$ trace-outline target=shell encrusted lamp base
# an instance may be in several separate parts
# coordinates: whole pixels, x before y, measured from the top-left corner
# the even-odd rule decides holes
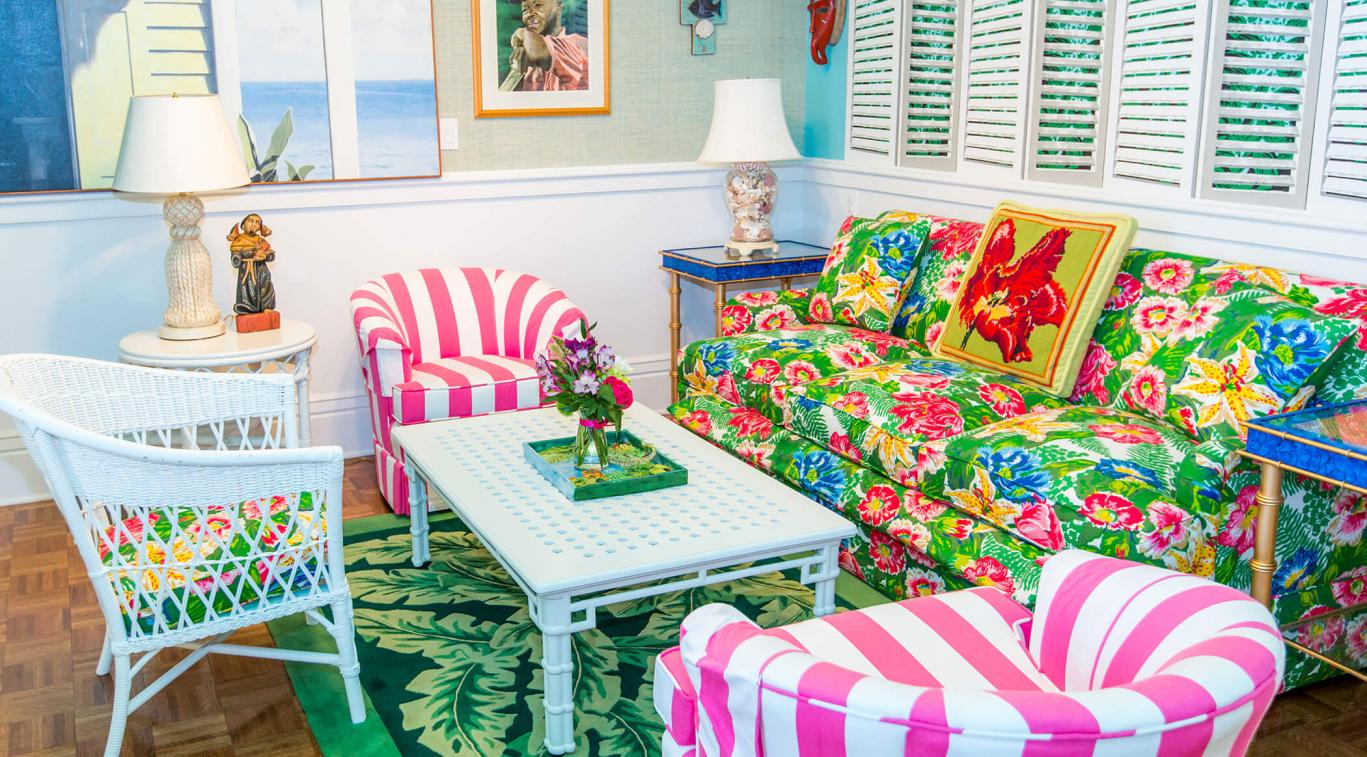
[[[726,244],[727,249],[736,251],[742,258],[747,258],[757,250],[770,249],[776,251],[778,246],[774,239],[770,220],[778,192],[778,178],[766,162],[740,162],[734,164],[725,179],[725,194],[732,221],[731,239]]]
[[[159,332],[161,338],[169,340],[194,340],[214,337],[225,333],[225,326],[212,292],[212,262],[209,252],[200,239],[204,204],[195,196],[184,192],[170,197],[164,202],[164,215],[172,241],[165,258],[165,268],[168,296],[168,306],[164,315],[164,323]]]

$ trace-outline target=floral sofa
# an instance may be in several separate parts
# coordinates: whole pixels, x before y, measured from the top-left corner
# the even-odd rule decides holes
[[[886,334],[811,321],[808,290],[747,293],[733,298],[724,308],[723,337],[688,344],[680,353],[679,400],[669,410],[677,422],[849,518],[860,530],[841,553],[842,567],[892,599],[988,584],[1032,605],[1043,562],[1057,550],[1079,548],[1202,575],[1245,590],[1249,587],[1258,471],[1236,453],[1243,445],[1238,433],[1210,433],[1210,428],[1238,428],[1237,418],[1265,414],[1278,403],[1248,380],[1260,367],[1304,388],[1293,404],[1346,401],[1367,393],[1367,288],[1268,268],[1233,264],[1176,252],[1131,249],[1099,320],[1071,398],[1057,398],[1000,373],[929,357],[983,227],[967,221],[936,218],[894,323]],[[1274,582],[1275,612],[1281,622],[1308,621],[1297,633],[1312,649],[1343,651],[1367,665],[1367,616],[1315,618],[1335,608],[1367,601],[1367,499],[1288,475]],[[1241,354],[1220,365],[1188,351],[1159,350],[1159,343],[1200,345],[1230,319],[1251,321],[1279,308],[1301,308],[1339,321],[1350,335],[1312,379],[1300,365],[1325,345],[1300,336],[1293,320],[1261,333],[1272,363]],[[1306,656],[1289,659],[1287,685],[1300,685],[1330,672]],[[1184,402],[1169,416],[1150,412],[1180,394]]]

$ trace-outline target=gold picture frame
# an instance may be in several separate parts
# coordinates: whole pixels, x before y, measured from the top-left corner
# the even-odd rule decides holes
[[[472,44],[474,83],[474,113],[476,118],[588,115],[610,114],[610,0],[545,0],[530,7],[530,18],[544,22],[544,6],[559,6],[560,18],[549,20],[558,28],[545,38],[542,54],[552,56],[549,68],[527,63],[528,54],[513,55],[515,41],[530,32],[518,4],[509,0],[472,0]]]

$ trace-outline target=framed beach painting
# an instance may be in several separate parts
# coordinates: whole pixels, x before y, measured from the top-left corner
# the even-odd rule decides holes
[[[440,175],[431,0],[104,0],[0,0],[0,59],[7,61],[0,82],[0,192],[105,189],[111,185],[130,96],[161,94],[218,94],[238,133],[251,178],[256,183],[421,177]]]
[[[475,117],[548,116],[610,113],[609,0],[472,0],[475,110]]]

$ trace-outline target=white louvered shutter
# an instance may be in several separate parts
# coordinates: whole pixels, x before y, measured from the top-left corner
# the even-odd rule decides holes
[[[1027,178],[1100,185],[1103,176],[1107,120],[1106,114],[1109,64],[1108,25],[1114,17],[1112,0],[1038,0],[1032,75],[1031,116],[1028,133],[1029,159]]]
[[[1333,79],[1326,90],[1330,105],[1322,190],[1325,194],[1367,200],[1367,0],[1347,0],[1337,32],[1336,47],[1326,44],[1333,52]]]
[[[960,0],[907,0],[903,25],[904,48],[906,52],[906,77],[904,94],[901,165],[942,170],[954,170],[957,159],[955,145],[957,118],[959,67],[963,45],[957,42],[960,32]]]
[[[848,157],[890,161],[895,153],[895,129],[897,122],[897,97],[900,62],[898,36],[900,2],[896,0],[854,0],[850,3],[851,45],[848,134]]]
[[[977,164],[1012,170],[1019,175],[1024,137],[1023,118],[1027,101],[1026,73],[1033,2],[1025,0],[964,0],[971,3],[968,13],[966,38],[968,62],[964,81],[965,109],[962,124],[962,159],[967,164]]]
[[[1199,135],[1210,13],[1210,0],[1123,0],[1118,10],[1115,42],[1118,76],[1112,100],[1111,161],[1108,179],[1118,187],[1143,188],[1151,192],[1192,197],[1200,148]]]
[[[1215,17],[1212,62],[1206,110],[1202,181],[1202,195],[1208,198],[1286,206],[1303,206],[1308,182],[1305,177],[1313,117],[1319,36],[1325,0],[1219,0]]]

